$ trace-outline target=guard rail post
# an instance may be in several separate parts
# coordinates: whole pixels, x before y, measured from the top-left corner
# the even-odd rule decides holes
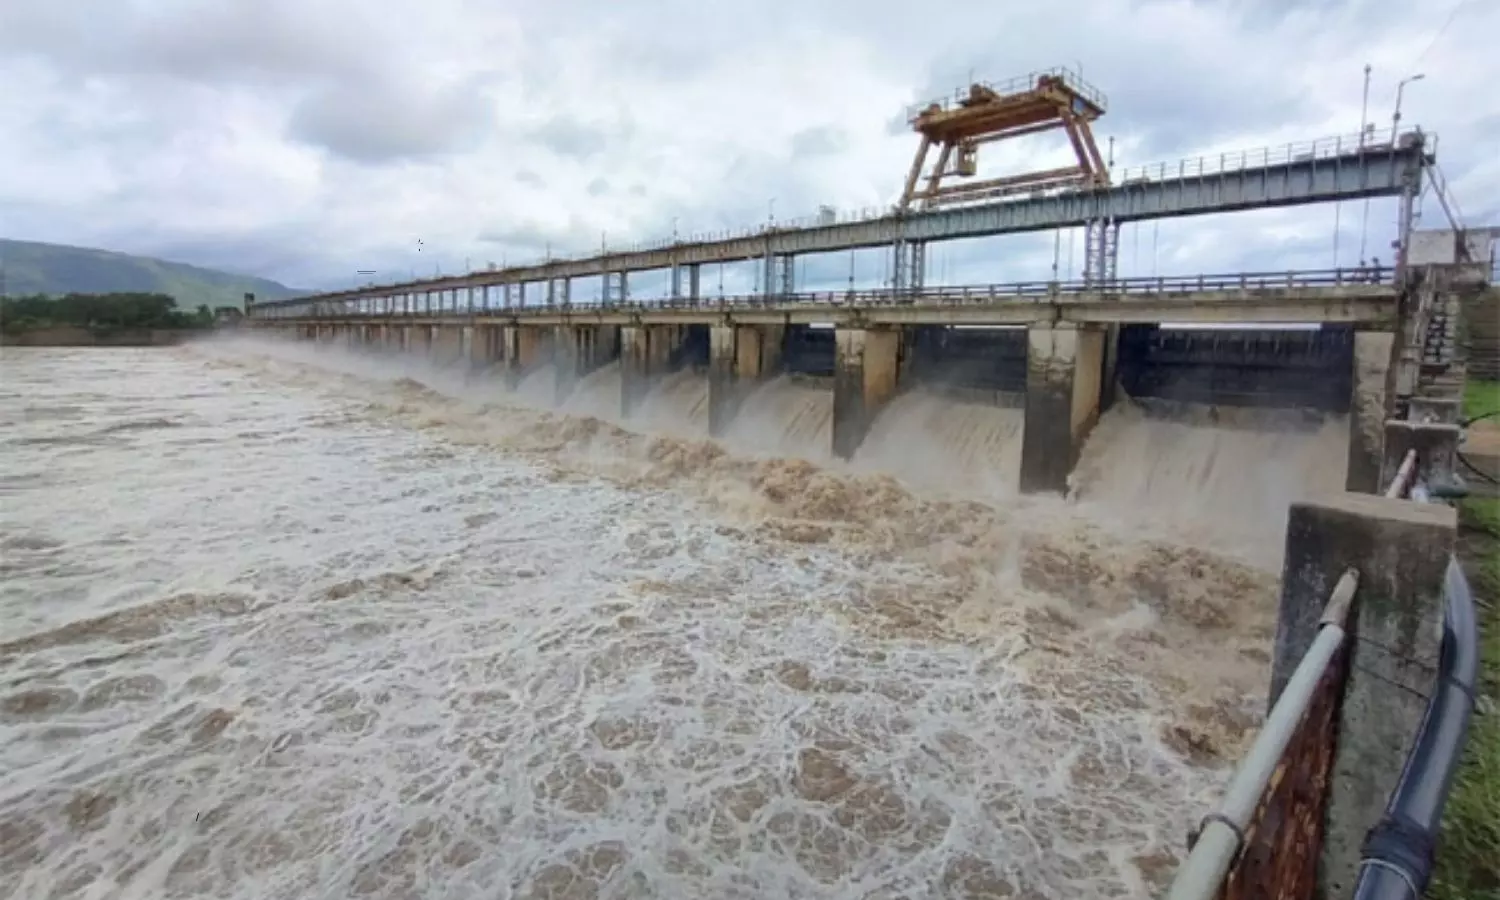
[[[1357,493],[1345,493],[1293,504],[1289,513],[1272,674],[1271,701],[1274,705],[1299,660],[1315,640],[1326,599],[1343,572],[1353,567],[1360,578],[1349,629],[1355,637],[1333,731],[1337,735],[1324,810],[1316,876],[1319,896],[1344,897],[1352,890],[1359,869],[1363,836],[1383,815],[1387,792],[1400,776],[1407,751],[1425,713],[1425,696],[1439,652],[1439,625],[1443,614],[1444,580],[1456,537],[1456,514],[1451,508]]]

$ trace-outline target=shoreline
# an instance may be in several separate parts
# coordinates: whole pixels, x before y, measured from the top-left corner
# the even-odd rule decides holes
[[[47,348],[125,347],[165,347],[179,345],[204,332],[200,329],[172,329],[148,328],[97,330],[74,326],[56,326],[31,330],[17,334],[0,334],[0,347],[13,348],[24,347]]]

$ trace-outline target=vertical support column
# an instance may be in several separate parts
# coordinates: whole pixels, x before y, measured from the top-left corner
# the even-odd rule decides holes
[[[541,352],[541,330],[537,328],[520,325],[510,325],[503,328],[504,356],[506,367],[507,379],[511,387],[515,387],[539,363]]]
[[[1322,610],[1343,571],[1353,567],[1359,575],[1350,628],[1358,640],[1352,642],[1335,732],[1337,736],[1324,818],[1327,824],[1318,868],[1319,896],[1348,897],[1354,885],[1365,835],[1380,819],[1390,790],[1398,781],[1410,746],[1423,717],[1439,652],[1439,626],[1443,613],[1443,584],[1456,533],[1456,513],[1451,507],[1348,493],[1317,501],[1293,503],[1289,511],[1270,695],[1273,704],[1317,634]]]
[[[788,296],[795,293],[795,257],[791,253],[780,256],[780,279],[778,290],[779,296]]]
[[[569,275],[559,279],[560,287],[560,302],[565,306],[571,306],[571,285],[572,279]]]
[[[701,299],[701,281],[700,264],[694,263],[689,266],[689,297],[695,304]]]
[[[1111,323],[1103,327],[1103,359],[1100,390],[1100,415],[1112,408],[1117,397],[1119,344],[1121,329],[1120,323]]]
[[[561,404],[573,391],[580,376],[583,363],[589,356],[589,345],[592,334],[588,326],[559,325],[553,329],[553,360],[555,375],[555,402]]]
[[[653,326],[636,325],[621,327],[620,334],[621,382],[621,413],[623,418],[629,418],[644,400],[658,379],[669,371],[672,352],[681,340],[681,330],[674,326]]]
[[[761,375],[762,347],[762,332],[755,326],[738,326],[731,324],[713,325],[710,332],[709,398],[709,429],[711,437],[719,437],[726,433],[744,396]]]
[[[491,325],[474,325],[472,331],[469,346],[469,354],[468,359],[471,368],[477,370],[486,368],[496,360],[498,348],[499,327]]]
[[[1088,434],[1098,418],[1104,351],[1104,333],[1101,328],[1061,322],[1032,324],[1028,329],[1027,378],[1019,487],[1022,493],[1051,492],[1066,493],[1069,477]]]
[[[921,291],[925,285],[925,241],[909,240],[903,238],[897,240],[892,246],[892,275],[890,286],[894,291],[916,293]]]
[[[845,460],[852,458],[865,437],[878,412],[895,393],[899,362],[900,329],[883,329],[837,328],[835,336],[834,400],[832,442],[834,455]]]
[[[682,267],[674,262],[671,267],[670,272],[670,297],[675,300],[682,298]]]
[[[1384,425],[1391,412],[1395,354],[1399,351],[1395,333],[1383,331],[1359,331],[1354,334],[1352,392],[1349,417],[1349,441],[1345,490],[1377,494],[1381,489],[1379,479],[1383,450]]]

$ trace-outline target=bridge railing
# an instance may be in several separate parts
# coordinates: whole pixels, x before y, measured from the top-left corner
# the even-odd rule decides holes
[[[1167,900],[1247,900],[1269,896],[1310,898],[1316,894],[1337,746],[1343,726],[1341,708],[1350,673],[1350,637],[1359,639],[1358,631],[1346,633],[1345,624],[1358,591],[1358,570],[1345,570],[1325,605],[1316,636],[1277,697],[1261,729],[1233,776],[1221,802],[1192,836],[1189,854],[1168,891]],[[1356,900],[1420,900],[1432,873],[1434,842],[1472,714],[1478,663],[1478,637],[1473,594],[1456,557],[1449,555],[1442,584],[1443,621],[1441,645],[1427,705],[1381,819],[1366,834],[1352,897]],[[1385,499],[1424,502],[1463,495],[1462,485],[1441,450],[1408,449],[1383,493]]]
[[[1358,573],[1350,568],[1340,577],[1322,612],[1317,636],[1281,692],[1215,811],[1206,816],[1194,836],[1190,855],[1179,870],[1168,895],[1169,900],[1247,900],[1269,896],[1312,896],[1309,882],[1315,872],[1318,847],[1308,845],[1307,825],[1319,830],[1325,812],[1327,783],[1333,766],[1333,742],[1347,659],[1345,626],[1358,584]]]
[[[1388,136],[1349,134],[1333,136],[1310,141],[1201,155],[1172,162],[1165,162],[1118,169],[1114,172],[1113,185],[1120,186],[1230,174],[1251,169],[1262,169],[1334,159],[1359,154],[1390,153],[1413,144],[1418,139],[1419,131],[1402,134],[1394,144]]]
[[[444,303],[430,307],[420,302],[412,309],[382,310],[379,297],[255,306],[256,315],[276,317],[276,309],[299,311],[324,309],[348,316],[379,316],[489,314],[545,315],[550,313],[773,308],[920,305],[982,305],[1015,300],[1043,301],[1062,296],[1130,297],[1215,292],[1284,291],[1324,287],[1392,286],[1396,283],[1392,268],[1364,268],[1120,278],[1107,281],[1022,281],[987,285],[943,286],[765,294],[663,298],[639,301],[591,299],[562,302],[506,306],[490,302]]]
[[[1419,141],[1435,142],[1435,137],[1415,130],[1402,134],[1395,143],[1372,135],[1341,135],[1300,142],[1187,157],[1179,160],[1116,169],[1112,177],[1113,186],[1057,189],[1048,193],[1107,190],[1129,185],[1226,174],[1261,167],[1293,165],[1356,154],[1391,152]],[[718,243],[768,235],[778,232],[861,224],[904,216],[891,204],[840,211],[826,206],[815,214],[779,219],[770,216],[759,224],[722,229],[703,229],[632,242],[612,244],[603,239],[599,247],[559,254],[548,250],[543,256],[521,263],[488,266],[493,271],[581,261],[607,255],[659,252],[677,247]],[[375,286],[382,289],[397,287],[401,282]],[[1002,202],[1019,202],[1028,198],[1011,198]],[[461,275],[477,274],[485,270],[472,270]]]

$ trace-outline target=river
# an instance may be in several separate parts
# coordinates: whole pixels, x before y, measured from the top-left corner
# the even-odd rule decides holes
[[[399,360],[244,341],[152,350],[6,350],[0,375],[0,895],[21,898],[519,898],[902,897],[1147,898],[1164,882],[1260,714],[1274,602],[1275,566],[1251,554],[1115,526],[1076,503],[942,491],[873,462],[860,468],[671,436],[671,395],[698,409],[692,385],[664,385],[648,432],[594,418],[586,385],[563,412],[535,408],[491,379]],[[798,385],[746,407],[788,411],[787,433],[808,431]],[[950,424],[962,456],[1002,439],[1012,421],[980,434]]]

